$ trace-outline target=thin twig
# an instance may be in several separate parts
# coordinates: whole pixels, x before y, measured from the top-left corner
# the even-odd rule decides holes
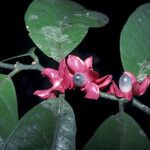
[[[19,72],[25,70],[36,70],[40,71],[44,68],[39,64],[32,64],[28,65],[17,62],[16,64],[11,64],[0,62],[0,68],[12,70],[14,70],[16,71],[12,74],[14,75]]]
[[[150,115],[150,108],[147,106],[143,104],[135,99],[132,100],[132,105],[144,112],[149,115]]]
[[[121,98],[121,99],[116,97],[116,96],[102,92],[100,92],[100,96],[103,98],[110,99],[108,100],[118,101],[116,102],[123,101],[121,102],[127,103],[129,101],[123,98]]]
[[[30,56],[31,57],[37,62],[39,62],[37,56],[34,54],[36,47],[31,47],[33,48],[29,48],[31,49],[27,52],[23,54],[15,56],[8,58],[5,59],[1,61],[0,62],[4,62],[15,59],[19,58],[24,57]]]
[[[150,115],[150,108],[147,106],[143,104],[134,98],[133,99],[131,103],[133,106],[139,109],[149,115]],[[129,101],[127,99],[121,98],[122,99],[115,97],[117,96],[112,95],[102,92],[100,92],[101,97],[107,99],[120,102],[121,100],[123,103],[127,103]]]

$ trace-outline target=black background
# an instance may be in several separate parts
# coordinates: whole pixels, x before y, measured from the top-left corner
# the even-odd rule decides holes
[[[76,54],[84,59],[91,55],[94,57],[94,69],[98,71],[101,75],[112,74],[116,82],[123,71],[120,59],[119,47],[119,43],[120,33],[127,19],[132,12],[140,5],[150,1],[148,0],[120,0],[122,1],[114,0],[75,0],[84,6],[89,9],[101,12],[107,15],[110,20],[108,24],[102,28],[96,28],[90,29],[87,35],[80,45],[71,54]],[[8,0],[1,3],[0,7],[1,15],[1,25],[0,32],[1,30],[0,53],[0,60],[27,52],[28,49],[34,45],[30,39],[27,32],[25,28],[24,18],[24,14],[31,0],[16,0],[14,1]],[[67,101],[71,104],[74,110],[76,116],[77,126],[77,150],[82,149],[83,145],[87,142],[94,132],[99,125],[109,116],[118,112],[118,103],[114,102],[108,101],[102,98],[97,101],[93,101],[84,99],[82,93],[77,90],[75,91],[67,91],[66,96]],[[20,117],[35,105],[40,102],[40,99],[31,94],[37,89],[48,87],[44,82],[47,79],[43,79],[38,71],[25,71],[18,74],[13,78],[17,93],[19,112]],[[134,107],[127,105],[125,111],[135,118],[139,124],[144,130],[150,138],[150,120],[148,116]],[[40,56],[40,60],[42,64],[46,67],[48,67],[50,63],[48,58],[44,55],[39,52],[36,53]],[[147,93],[139,99],[145,104],[150,106],[149,95],[150,89],[148,89]],[[31,63],[31,59],[27,57],[23,59],[19,59],[20,62],[25,63]],[[57,66],[58,64],[54,62],[51,62],[51,65]],[[12,63],[15,63],[15,61],[8,61]]]

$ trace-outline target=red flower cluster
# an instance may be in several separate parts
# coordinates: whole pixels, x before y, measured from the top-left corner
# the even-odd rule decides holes
[[[51,88],[44,90],[38,90],[34,92],[34,95],[36,95],[44,99],[52,98],[55,97],[56,90],[57,91],[61,92],[59,93],[64,93],[66,89],[72,89],[76,87],[78,87],[83,91],[85,92],[85,98],[92,99],[97,99],[100,97],[100,93],[99,90],[104,89],[111,81],[113,76],[109,75],[103,77],[99,77],[99,73],[93,70],[92,63],[93,58],[91,57],[88,58],[84,61],[83,61],[78,57],[73,55],[69,55],[67,60],[63,59],[60,63],[58,71],[50,68],[46,68],[42,70],[41,74],[44,76],[48,77],[53,86]]]
[[[69,55],[67,59],[62,59],[60,63],[58,71],[50,68],[46,68],[42,70],[41,74],[44,76],[48,77],[49,81],[52,83],[52,87],[48,89],[42,90],[38,90],[34,92],[34,95],[36,95],[44,99],[52,98],[56,97],[56,92],[59,91],[60,93],[64,93],[66,89],[73,89],[76,87],[80,88],[85,94],[85,98],[97,100],[100,96],[100,90],[102,90],[111,83],[109,92],[108,93],[120,98],[125,98],[130,101],[130,99],[131,101],[133,96],[137,96],[141,95],[145,93],[150,84],[150,78],[148,75],[142,82],[138,82],[136,78],[132,73],[128,72],[124,72],[119,81],[119,86],[118,88],[114,81],[112,81],[112,77],[111,75],[107,75],[103,77],[99,77],[99,73],[93,70],[92,63],[93,58],[91,57],[87,58],[84,62],[78,57],[73,55]]]

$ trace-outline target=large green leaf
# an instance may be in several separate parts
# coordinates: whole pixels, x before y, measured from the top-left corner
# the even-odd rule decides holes
[[[47,55],[53,58],[58,61],[62,58],[69,54],[83,39],[86,35],[89,27],[99,27],[104,26],[107,22],[108,24],[108,18],[104,15],[101,13],[93,11],[88,10],[82,6],[70,0],[35,0],[30,4],[25,16],[25,20],[28,31],[29,29],[29,34],[34,43]]]
[[[15,89],[12,81],[8,76],[0,74],[0,147],[2,146],[5,141],[7,137],[11,132],[12,130],[16,125],[18,120],[18,116],[17,103]]]
[[[108,118],[98,129],[94,135],[85,147],[84,150],[149,150],[150,148],[150,142],[145,134],[138,124],[128,115],[124,113],[121,115],[122,114],[117,114],[115,117],[114,115]]]
[[[70,105],[62,98],[58,98],[56,99],[50,100],[46,100],[36,106],[27,113],[19,122],[16,128],[10,135],[7,140],[2,149],[9,150],[17,150],[15,149],[22,150],[54,150],[58,149],[65,150],[74,150],[75,148],[75,138],[76,128],[74,114],[72,109]]]
[[[121,58],[124,69],[132,72],[136,75],[139,75],[139,70],[141,75],[142,75],[146,73],[150,73],[150,3],[146,3],[148,4],[145,4],[136,9],[136,11],[130,16],[121,33],[120,48],[121,54]]]

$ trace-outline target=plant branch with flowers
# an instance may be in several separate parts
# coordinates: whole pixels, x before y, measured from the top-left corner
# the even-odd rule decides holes
[[[109,117],[97,130],[93,136],[85,146],[83,150],[100,149],[105,150],[117,149],[121,150],[126,149],[132,150],[133,146],[136,149],[140,148],[145,150],[150,147],[150,141],[136,121],[124,111],[125,104],[130,104],[150,116],[150,108],[138,100],[138,97],[145,94],[150,86],[150,63],[149,59],[150,55],[150,46],[149,42],[144,42],[149,40],[146,31],[150,30],[148,16],[150,13],[150,3],[141,6],[130,16],[121,33],[120,42],[120,48],[121,60],[125,71],[119,79],[119,83],[115,83],[112,74],[102,76],[93,69],[93,57],[89,56],[84,61],[77,56],[70,54],[81,42],[87,34],[89,28],[101,27],[106,25],[109,21],[108,17],[101,13],[89,10],[78,4],[69,0],[46,0],[44,1],[34,0],[29,6],[26,12],[25,17],[26,29],[29,31],[29,35],[37,47],[46,55],[52,58],[60,64],[57,70],[52,67],[45,67],[41,65],[39,57],[35,54],[36,48],[30,49],[27,53],[0,61],[0,69],[7,70],[11,71],[8,75],[0,74],[0,115],[2,119],[0,123],[0,149],[4,150],[15,149],[50,149],[55,150],[57,149],[72,150],[76,149],[76,121],[74,112],[71,106],[65,99],[65,94],[66,90],[73,90],[77,88],[84,93],[84,99],[89,100],[100,101],[102,97],[106,100],[118,101],[119,106],[119,110],[117,114]],[[32,94],[44,100],[37,105],[28,112],[20,119],[18,119],[18,110],[17,99],[14,86],[11,78],[23,70],[39,71],[44,78],[47,78],[51,86],[45,89],[38,89]],[[32,60],[31,64],[24,64],[17,61],[19,57],[31,56]],[[15,64],[8,63],[11,60],[16,60]],[[139,35],[135,39],[134,35]],[[128,139],[132,136],[131,140]],[[137,138],[139,139],[137,143]]]

